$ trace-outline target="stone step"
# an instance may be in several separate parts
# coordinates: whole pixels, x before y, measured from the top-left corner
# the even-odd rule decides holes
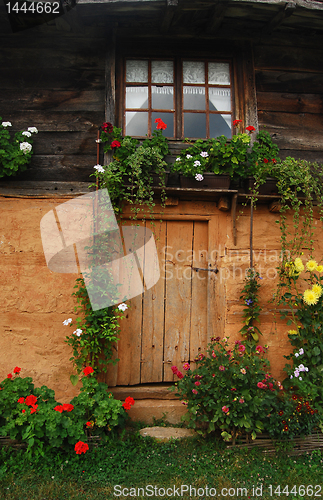
[[[144,428],[139,431],[140,435],[144,437],[151,437],[159,441],[167,441],[171,439],[176,439],[191,438],[196,436],[195,430],[189,429],[169,427],[164,427],[157,426],[153,427],[148,427]]]

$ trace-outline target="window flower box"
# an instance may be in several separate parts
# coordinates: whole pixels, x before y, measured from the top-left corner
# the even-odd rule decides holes
[[[200,181],[194,178],[183,176],[185,175],[180,175],[180,184],[181,188],[207,189],[223,189],[228,190],[230,186],[230,175],[219,175],[212,173],[203,173],[203,180]]]

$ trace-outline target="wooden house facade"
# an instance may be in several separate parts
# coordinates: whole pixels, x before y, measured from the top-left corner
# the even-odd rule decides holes
[[[65,401],[76,392],[68,380],[72,370],[69,347],[64,342],[67,331],[62,321],[73,316],[74,300],[71,296],[77,275],[53,273],[47,268],[42,247],[39,227],[42,216],[61,203],[87,192],[97,157],[97,130],[103,122],[110,121],[130,135],[144,136],[151,133],[154,118],[160,114],[166,120],[174,159],[186,136],[207,137],[232,125],[233,119],[243,119],[243,126],[252,125],[258,130],[266,128],[280,149],[280,155],[322,162],[323,94],[323,2],[316,0],[80,0],[65,14],[31,28],[21,15],[14,33],[5,7],[1,5],[0,32],[0,117],[11,122],[15,131],[35,125],[40,132],[34,138],[34,154],[29,168],[18,176],[0,180],[0,239],[1,313],[0,318],[1,378],[5,377],[17,364],[39,384],[45,384],[56,390],[57,397]],[[170,366],[192,360],[204,350],[211,337],[228,335],[232,341],[239,338],[243,306],[239,300],[245,271],[249,264],[249,207],[239,210],[247,198],[235,188],[226,192],[231,208],[226,211],[221,208],[219,193],[201,189],[192,192],[174,185],[167,188],[168,200],[164,209],[156,199],[154,232],[161,266],[161,278],[153,288],[133,300],[124,320],[116,354],[120,360],[105,379],[121,399],[124,389],[148,407],[154,397],[164,411],[171,398],[165,389],[174,379]],[[273,197],[261,198],[254,219],[254,261],[264,280],[261,292],[263,344],[270,345],[269,356],[275,377],[283,378],[284,355],[290,350],[285,324],[273,321],[273,306],[267,302],[273,295],[280,248],[280,236],[275,221],[278,216],[267,209]],[[212,91],[228,102],[223,114],[192,107],[191,114],[185,111],[185,100]],[[203,71],[206,78],[185,81],[182,75],[187,71]],[[133,99],[149,100],[144,112],[134,110]],[[227,73],[220,84],[213,84],[211,71]],[[135,84],[129,85],[128,71],[146,72],[147,76],[136,76]],[[161,93],[167,104],[157,111],[152,102]],[[153,71],[163,75],[164,81],[153,80]],[[318,256],[321,245],[319,230],[316,235]],[[98,160],[101,165],[105,161],[101,150]],[[197,128],[190,132],[191,123]]]

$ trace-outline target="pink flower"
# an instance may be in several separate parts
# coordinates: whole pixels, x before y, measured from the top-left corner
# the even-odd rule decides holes
[[[194,394],[198,394],[198,391],[196,389],[192,389],[192,393]]]
[[[220,365],[219,368],[220,371],[224,371],[225,369],[226,368],[222,365]]]
[[[263,346],[258,345],[256,348],[256,351],[259,353],[265,352],[264,351],[262,347]]]
[[[240,404],[244,403],[244,399],[242,398],[240,398],[239,401],[239,403],[242,403]]]
[[[240,353],[243,353],[245,350],[246,349],[244,345],[242,344],[240,344],[238,349]]]
[[[236,391],[238,389],[234,388],[231,388],[231,391]]]
[[[171,369],[173,373],[173,374],[177,374],[178,369],[175,365],[171,367]]]
[[[212,353],[212,357],[215,358],[216,358],[216,355],[213,349]]]
[[[193,384],[195,384],[197,386],[201,385],[201,382],[197,381]]]
[[[258,382],[257,385],[258,388],[262,389],[266,389],[268,387],[262,382]]]
[[[227,414],[229,411],[229,407],[225,406],[223,406],[222,409],[223,412]]]
[[[185,363],[183,366],[183,369],[186,371],[190,370],[190,364],[189,363]]]
[[[179,379],[181,379],[185,376],[179,371],[178,370],[176,374]]]
[[[215,377],[215,374],[212,374],[212,377]]]
[[[241,370],[240,368],[240,372],[243,374],[246,374],[246,370],[247,369],[243,368]]]

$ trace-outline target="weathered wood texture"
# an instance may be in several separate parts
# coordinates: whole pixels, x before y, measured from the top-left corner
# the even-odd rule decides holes
[[[261,44],[255,47],[255,63],[258,115],[260,128],[266,127],[281,151],[281,157],[291,156],[317,162],[323,162],[323,143],[321,131],[323,123],[323,72],[321,63],[322,57],[322,52],[319,47],[305,47],[298,45],[291,47],[285,47],[276,43],[270,46]]]
[[[53,29],[47,37],[31,30],[11,36],[0,36],[1,44],[0,63],[6,70],[0,73],[0,111],[2,119],[12,123],[12,132],[26,129],[31,126],[36,126],[39,132],[34,138],[34,154],[30,165],[26,171],[15,178],[19,180],[70,181],[87,182],[96,162],[96,145],[97,129],[104,122],[105,108],[105,45],[103,40],[98,38],[84,38],[80,35],[63,35]]]

